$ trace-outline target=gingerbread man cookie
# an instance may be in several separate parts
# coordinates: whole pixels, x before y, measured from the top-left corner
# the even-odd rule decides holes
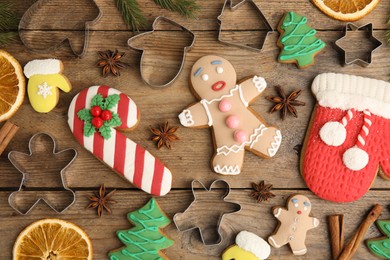
[[[212,162],[212,167],[216,173],[234,175],[241,173],[245,150],[249,150],[255,154],[264,158],[269,158],[274,156],[278,150],[282,139],[280,130],[276,127],[268,126],[261,117],[248,107],[251,102],[263,92],[266,87],[266,83],[263,77],[255,76],[237,83],[236,73],[231,63],[225,59],[217,56],[203,56],[193,65],[190,77],[191,85],[194,95],[198,97],[200,101],[184,110],[179,116],[180,121],[183,126],[190,127],[212,127],[214,142],[216,149]]]
[[[288,200],[287,209],[280,207],[273,208],[273,213],[280,223],[273,235],[271,235],[268,239],[269,244],[276,248],[279,248],[288,243],[294,255],[306,255],[307,249],[305,244],[306,234],[308,230],[318,227],[319,223],[319,219],[308,216],[311,210],[311,204],[309,199],[305,196],[299,194],[291,196]]]

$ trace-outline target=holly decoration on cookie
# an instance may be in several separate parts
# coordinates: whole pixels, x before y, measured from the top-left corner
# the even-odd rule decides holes
[[[117,231],[117,236],[125,245],[124,247],[110,252],[109,255],[110,260],[129,259],[165,259],[164,254],[160,250],[165,249],[173,245],[174,241],[168,238],[158,230],[170,224],[170,220],[161,209],[153,197],[146,205],[136,211],[128,213],[128,220],[136,226],[128,230]]]
[[[325,43],[320,39],[315,36],[317,31],[305,24],[308,22],[306,17],[299,15],[293,12],[287,12],[284,16],[278,28],[280,35],[278,43],[282,46],[282,50],[279,56],[279,61],[283,63],[296,63],[300,68],[307,67],[314,64],[314,56],[325,47]]]
[[[376,223],[381,232],[386,236],[374,239],[370,239],[366,241],[368,247],[371,252],[377,256],[386,259],[390,259],[390,220],[378,220]]]
[[[103,138],[107,139],[111,138],[111,132],[112,128],[119,126],[122,124],[121,120],[118,115],[110,110],[117,105],[121,97],[117,94],[110,95],[104,98],[99,93],[92,98],[91,103],[91,108],[86,108],[79,111],[77,115],[80,119],[84,121],[84,135],[87,137],[92,136],[97,130]]]

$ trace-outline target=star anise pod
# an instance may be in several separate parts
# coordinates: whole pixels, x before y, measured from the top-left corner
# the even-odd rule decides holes
[[[277,104],[271,109],[270,113],[272,113],[276,111],[281,111],[281,117],[283,121],[288,113],[286,112],[290,112],[293,116],[297,118],[298,116],[295,106],[304,106],[305,104],[306,103],[296,100],[299,96],[303,90],[299,90],[293,91],[288,97],[280,85],[275,86],[279,96],[270,96],[266,97],[266,99]]]
[[[89,208],[97,208],[97,212],[99,217],[102,215],[104,208],[110,215],[112,212],[110,208],[111,204],[115,204],[117,202],[111,199],[111,198],[114,194],[116,192],[116,188],[107,194],[106,193],[106,189],[104,184],[100,186],[99,193],[94,194],[96,195],[88,196],[88,197],[92,202],[86,207]]]
[[[273,186],[272,184],[268,184],[266,185],[264,181],[260,181],[259,184],[253,183],[252,182],[252,186],[254,190],[251,194],[251,196],[257,200],[257,202],[267,201],[271,198],[275,197],[275,196],[271,191],[271,190]]]
[[[159,128],[156,128],[150,127],[151,132],[155,135],[151,138],[152,141],[157,142],[157,148],[159,149],[163,146],[165,145],[168,149],[171,149],[171,142],[175,141],[180,139],[175,135],[176,130],[177,132],[178,127],[169,127],[168,121],[167,121],[162,126],[161,124]]]
[[[128,65],[120,61],[121,59],[125,54],[124,52],[118,52],[118,50],[113,51],[109,50],[105,50],[107,51],[98,51],[98,53],[101,59],[98,62],[97,66],[102,68],[102,73],[104,78],[105,77],[107,76],[111,73],[116,76],[120,76],[120,69],[123,69]]]

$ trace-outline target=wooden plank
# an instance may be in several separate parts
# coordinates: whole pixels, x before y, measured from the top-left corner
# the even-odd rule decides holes
[[[247,152],[242,173],[238,176],[230,176],[226,177],[233,187],[248,188],[251,182],[264,179],[272,183],[278,188],[304,188],[305,184],[298,172],[298,156],[293,148],[302,142],[314,102],[310,89],[312,79],[320,72],[339,72],[360,75],[384,80],[388,80],[389,47],[384,46],[374,53],[372,66],[365,68],[355,65],[344,67],[340,65],[340,56],[332,47],[332,43],[343,34],[339,32],[319,32],[319,36],[327,43],[325,50],[317,56],[315,66],[302,70],[297,69],[295,65],[280,64],[276,60],[280,49],[275,45],[277,34],[271,35],[267,40],[264,52],[256,53],[227,46],[216,41],[214,32],[199,32],[196,43],[192,51],[188,53],[183,70],[178,79],[172,86],[164,89],[153,89],[142,82],[139,72],[139,52],[127,49],[126,42],[130,34],[126,32],[93,32],[91,39],[91,44],[87,56],[82,60],[71,57],[66,46],[51,55],[29,53],[20,45],[14,45],[8,49],[23,65],[30,59],[50,57],[58,57],[64,60],[65,73],[73,84],[73,89],[70,94],[61,93],[59,104],[53,111],[47,114],[40,114],[33,111],[27,98],[21,108],[11,120],[22,127],[0,159],[1,187],[18,187],[21,177],[6,159],[7,151],[15,150],[27,152],[28,139],[34,134],[41,131],[51,133],[57,141],[60,149],[75,147],[79,153],[78,157],[67,173],[70,187],[92,187],[104,182],[108,185],[116,187],[132,187],[82,148],[75,140],[68,129],[67,120],[67,108],[72,98],[82,89],[91,85],[103,84],[118,88],[133,98],[141,111],[140,125],[133,131],[125,135],[144,146],[163,161],[171,168],[174,177],[173,188],[187,188],[193,178],[211,180],[222,176],[212,172],[209,165],[213,151],[209,129],[190,129],[181,127],[177,133],[181,140],[174,143],[171,151],[165,149],[157,150],[155,144],[148,140],[151,136],[149,126],[169,121],[174,125],[180,125],[177,116],[186,106],[196,101],[188,88],[188,75],[192,65],[199,57],[208,54],[218,54],[230,60],[237,70],[238,78],[256,74],[265,77],[270,87],[280,84],[288,91],[300,88],[304,90],[300,100],[305,101],[307,106],[298,108],[298,120],[290,116],[284,121],[280,120],[279,115],[266,113],[273,105],[263,97],[275,94],[275,90],[271,88],[267,89],[264,94],[253,103],[252,107],[270,123],[280,127],[284,139],[280,150],[274,159],[267,160],[261,159]],[[116,49],[127,51],[123,61],[130,63],[130,68],[123,71],[121,76],[117,78],[112,76],[101,78],[99,69],[95,65],[98,59],[97,50]],[[377,177],[372,188],[389,188],[389,182]],[[374,32],[379,39],[384,40],[383,32]],[[156,62],[155,68],[165,68],[162,60],[161,64]]]
[[[0,259],[11,259],[11,249],[17,236],[22,229],[34,221],[44,218],[59,218],[71,221],[83,228],[92,239],[94,254],[94,259],[106,259],[106,254],[111,250],[123,246],[114,233],[118,230],[128,229],[132,227],[126,218],[126,214],[143,206],[148,200],[148,196],[141,192],[135,191],[122,191],[117,192],[114,198],[118,203],[113,206],[113,214],[97,218],[96,211],[84,209],[88,204],[87,196],[93,191],[78,191],[76,203],[66,213],[61,215],[47,209],[46,205],[40,205],[27,216],[20,216],[9,207],[6,201],[9,192],[0,192],[0,205],[2,209],[0,216],[2,223],[0,227],[0,235],[9,238],[0,240]],[[250,190],[233,190],[228,198],[241,204],[242,208],[240,212],[230,215],[226,215],[224,221],[221,226],[224,239],[220,245],[206,247],[201,243],[197,231],[179,232],[173,223],[161,231],[176,241],[172,248],[166,249],[166,254],[172,259],[218,259],[222,251],[228,246],[233,243],[235,235],[242,230],[250,231],[266,239],[273,231],[278,221],[270,213],[273,206],[284,206],[286,197],[299,191],[275,191],[276,197],[269,202],[258,204],[249,196]],[[332,214],[345,214],[345,238],[347,242],[367,213],[375,203],[381,203],[385,208],[380,219],[388,219],[390,215],[387,196],[388,191],[373,191],[366,195],[363,200],[347,204],[340,204],[330,203],[320,199],[305,191],[300,193],[308,196],[312,203],[312,215],[320,220],[320,226],[308,232],[306,242],[308,248],[307,259],[330,259],[330,243],[328,239],[328,229],[326,216]],[[192,193],[188,191],[173,191],[165,197],[157,199],[161,207],[171,219],[176,212],[183,212],[192,200]],[[272,254],[270,259],[295,259],[287,245],[279,249],[272,248]],[[361,245],[353,259],[371,259],[372,257],[365,246]],[[373,225],[366,234],[365,238],[373,238],[379,235],[377,228]]]
[[[308,24],[314,28],[321,30],[341,30],[345,23],[330,18],[317,9],[310,1],[304,0],[287,0],[282,2],[278,0],[261,1],[255,0],[255,2],[261,9],[273,28],[275,29],[284,13],[289,11],[293,11],[308,17]],[[192,30],[218,30],[218,24],[217,18],[220,14],[224,1],[202,1],[198,0],[197,2],[201,8],[198,14],[196,20],[184,18],[178,14],[167,11],[155,5],[153,1],[150,0],[146,1],[137,1],[148,21],[150,30],[153,21],[157,15],[165,16],[173,19]],[[93,26],[93,30],[127,30],[119,12],[116,8],[113,0],[95,0],[103,14],[102,18],[99,23]],[[381,1],[373,12],[364,18],[357,22],[357,24],[373,23],[375,29],[386,29],[390,27],[386,23],[390,9],[390,1]],[[244,14],[235,15],[235,20],[229,21],[225,28],[229,29],[237,28],[238,23],[241,30],[251,30],[258,29],[258,23],[254,22],[251,16]],[[20,17],[35,0],[28,0],[26,1],[15,1],[14,5]],[[72,11],[75,16],[84,14],[83,9],[77,9]],[[234,1],[235,4],[241,1]],[[71,27],[68,29],[75,29]]]

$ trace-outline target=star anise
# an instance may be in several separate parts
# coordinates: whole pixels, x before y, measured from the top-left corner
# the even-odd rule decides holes
[[[177,132],[178,127],[169,127],[168,122],[167,120],[162,126],[161,124],[159,128],[156,128],[150,127],[151,132],[155,135],[151,138],[152,141],[157,142],[157,148],[159,149],[163,146],[165,145],[168,149],[171,149],[171,142],[175,141],[180,139],[175,135],[176,130]]]
[[[288,97],[280,85],[275,86],[279,96],[270,96],[266,97],[266,99],[277,104],[271,109],[270,113],[281,110],[281,117],[283,121],[288,113],[286,112],[290,112],[293,116],[297,118],[298,116],[296,108],[293,106],[304,106],[305,104],[306,103],[296,100],[299,96],[301,94],[302,90],[296,90],[292,92]]]
[[[102,73],[104,78],[105,77],[107,76],[111,73],[116,76],[120,76],[120,69],[123,69],[128,65],[120,61],[121,59],[125,54],[124,52],[118,52],[118,50],[113,51],[109,50],[105,50],[107,51],[98,51],[98,53],[101,59],[98,62],[97,66],[102,68]]]
[[[252,182],[252,186],[254,190],[251,194],[251,196],[257,200],[257,202],[267,201],[271,198],[275,197],[275,196],[271,191],[271,190],[273,186],[272,184],[267,184],[266,186],[264,181],[260,181],[259,184],[253,183]]]
[[[111,204],[115,204],[117,202],[111,199],[111,198],[114,194],[116,192],[116,188],[107,194],[106,193],[106,189],[104,184],[100,186],[99,193],[94,194],[96,195],[88,196],[88,197],[92,202],[86,207],[89,208],[97,208],[97,213],[100,218],[102,214],[104,209],[110,214],[112,212],[110,208]]]

